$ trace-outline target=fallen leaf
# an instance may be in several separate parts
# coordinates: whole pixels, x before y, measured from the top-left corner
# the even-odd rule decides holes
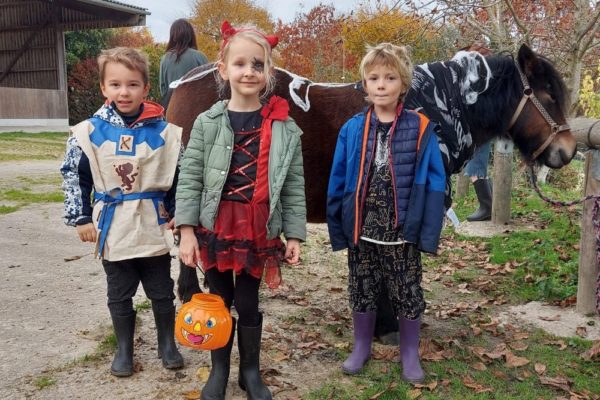
[[[540,376],[539,379],[542,384],[550,386],[561,389],[565,391],[569,392],[572,381],[562,376],[558,376],[554,378],[549,377],[545,376]]]
[[[201,393],[199,390],[191,390],[193,391],[183,392],[182,394],[186,400],[196,400],[200,399]]]
[[[438,385],[438,383],[437,381],[433,381],[428,384],[414,384],[414,387],[420,389],[426,388],[427,389],[430,391],[432,391],[436,389]]]
[[[513,342],[509,343],[509,346],[513,349],[517,351],[523,351],[527,349],[528,348],[528,344],[526,342],[520,341],[515,341],[517,342]]]
[[[82,256],[76,255],[72,256],[69,256],[64,258],[64,261],[67,262],[74,261],[82,258]]]
[[[510,351],[506,351],[505,355],[506,359],[506,366],[510,368],[519,367],[526,365],[531,361],[526,358],[522,357],[519,357],[515,355]]]
[[[600,359],[600,340],[597,340],[590,349],[584,352],[584,353],[580,356],[586,360],[599,359]]]
[[[485,387],[485,386],[481,384],[476,382],[471,376],[467,375],[464,379],[463,377],[462,383],[467,387],[473,390],[477,393],[491,392],[494,390],[490,387]]]
[[[542,375],[546,372],[547,366],[541,363],[535,363],[534,368],[537,374],[540,375]]]
[[[206,366],[198,368],[196,374],[201,383],[205,383],[207,381],[210,374],[210,367],[207,367]]]
[[[487,367],[481,362],[477,362],[471,366],[473,367],[473,368],[479,371],[486,371],[487,369]]]
[[[412,400],[415,399],[416,399],[422,395],[422,391],[419,389],[412,389],[414,390],[410,390],[407,394],[408,398]]]
[[[582,338],[587,337],[588,333],[586,327],[582,326],[580,326],[576,328],[576,334]]]

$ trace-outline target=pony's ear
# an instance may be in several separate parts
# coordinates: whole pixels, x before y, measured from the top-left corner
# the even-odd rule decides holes
[[[539,61],[537,56],[526,44],[522,44],[518,52],[518,62],[521,69],[527,77],[531,77],[538,64]]]

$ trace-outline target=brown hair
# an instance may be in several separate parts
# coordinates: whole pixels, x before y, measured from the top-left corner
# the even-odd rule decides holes
[[[405,92],[400,95],[400,101],[403,101],[406,94],[410,88],[413,72],[413,65],[409,55],[408,49],[404,46],[400,46],[389,43],[382,43],[376,46],[367,46],[367,53],[363,58],[360,65],[360,74],[364,85],[366,85],[365,79],[368,72],[376,65],[382,65],[396,70],[399,75],[404,88]]]
[[[170,34],[169,41],[167,45],[166,51],[174,53],[176,56],[175,62],[179,61],[180,56],[189,48],[197,49],[197,42],[193,26],[184,18],[175,20],[170,28]]]
[[[97,60],[99,68],[100,82],[104,82],[106,66],[107,63],[112,62],[121,64],[133,71],[139,71],[142,75],[143,81],[145,85],[149,83],[149,72],[148,59],[146,55],[140,51],[136,49],[125,47],[117,47],[112,49],[102,50]]]
[[[272,49],[264,34],[259,31],[254,27],[244,27],[244,30],[241,30],[227,40],[220,53],[220,58],[217,63],[227,64],[228,55],[231,43],[240,38],[244,38],[257,44],[263,48],[264,52],[264,72],[266,75],[266,84],[264,92],[261,96],[262,99],[266,99],[273,90],[275,86],[275,77],[272,72],[273,70]],[[225,84],[217,73],[221,87],[225,86]]]

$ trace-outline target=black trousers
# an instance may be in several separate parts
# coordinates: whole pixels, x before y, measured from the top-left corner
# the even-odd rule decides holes
[[[170,253],[164,255],[130,259],[118,261],[112,261],[102,260],[107,279],[108,309],[117,315],[129,315],[133,310],[133,303],[132,299],[136,292],[140,281],[147,296],[152,302],[153,308],[160,313],[172,310],[174,297],[174,283],[170,276],[171,259]]]
[[[258,326],[260,319],[258,308],[259,298],[259,288],[261,280],[250,275],[244,271],[240,274],[236,274],[231,270],[221,272],[216,268],[212,268],[205,272],[209,285],[210,293],[220,295],[229,309],[234,305],[239,317],[238,325],[250,327]]]
[[[378,311],[378,302],[384,301],[380,297],[380,291],[382,284],[386,285],[389,300],[395,316],[402,316],[408,319],[416,319],[425,311],[425,303],[421,286],[422,273],[421,256],[415,245],[408,243],[397,245],[383,245],[361,240],[358,246],[348,250],[349,280],[348,286],[350,306],[354,312]]]

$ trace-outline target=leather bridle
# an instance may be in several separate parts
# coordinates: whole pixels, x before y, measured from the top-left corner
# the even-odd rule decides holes
[[[550,144],[557,134],[563,131],[570,130],[570,128],[568,124],[559,125],[555,122],[535,95],[533,90],[530,86],[526,76],[521,70],[517,62],[514,62],[519,73],[523,87],[523,95],[509,123],[508,130],[510,130],[516,122],[528,100],[530,100],[540,113],[551,128],[552,133],[537,150],[533,153],[531,161],[534,161]]]

